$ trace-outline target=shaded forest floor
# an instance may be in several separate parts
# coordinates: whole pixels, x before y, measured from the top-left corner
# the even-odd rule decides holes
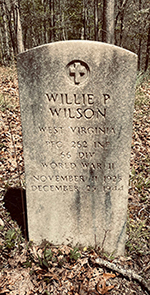
[[[36,246],[30,242],[26,243],[24,239],[20,228],[12,215],[10,215],[4,196],[10,187],[25,187],[24,172],[24,163],[22,147],[22,136],[20,118],[19,98],[18,91],[18,82],[15,67],[9,68],[0,67],[0,74],[0,144],[1,155],[0,162],[0,199],[0,268],[1,272],[0,277],[0,294],[24,295],[25,294],[73,294],[77,295],[92,294],[150,294],[150,198],[150,116],[150,77],[143,75],[138,78],[133,125],[133,132],[131,154],[131,162],[128,204],[127,235],[125,257],[115,257],[107,255],[98,245],[95,249],[73,249],[68,246],[54,247],[45,241],[42,245]],[[18,205],[14,203],[15,195],[11,201],[12,207]],[[20,209],[16,208],[19,214]]]

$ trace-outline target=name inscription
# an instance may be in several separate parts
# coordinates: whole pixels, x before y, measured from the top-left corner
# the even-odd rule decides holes
[[[45,93],[45,95],[49,102],[60,104],[65,105],[63,104],[70,105],[80,105],[84,106],[89,105],[94,105],[94,100],[97,98],[93,95],[95,94],[79,94],[55,93]],[[102,98],[98,98],[99,101],[103,100],[103,103],[106,105],[107,100],[111,99],[109,94],[103,94],[103,96]]]
[[[55,107],[49,107],[49,111],[52,117],[62,117],[72,119],[79,119],[84,118],[88,120],[93,118],[97,118],[101,117],[105,119],[106,115],[106,108],[107,100],[110,100],[110,95],[108,94],[103,94],[102,98],[100,97],[95,97],[93,93],[87,94],[77,94],[57,93],[45,93],[45,96],[49,103],[50,103],[55,106]],[[97,104],[104,104],[103,109],[101,109],[98,107],[94,107],[94,105],[96,101],[100,102]],[[56,103],[57,105],[60,105],[56,109]],[[72,109],[71,106],[75,106]],[[63,106],[67,106],[68,107],[63,107]],[[82,106],[82,108],[80,107],[78,106]]]

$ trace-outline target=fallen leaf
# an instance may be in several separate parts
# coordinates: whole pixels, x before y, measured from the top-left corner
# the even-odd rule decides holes
[[[114,278],[115,276],[115,274],[105,273],[104,272],[102,276],[101,276],[99,281],[97,285],[97,291],[101,294],[105,294],[114,287],[113,285],[109,286],[106,286],[106,281],[111,278]]]

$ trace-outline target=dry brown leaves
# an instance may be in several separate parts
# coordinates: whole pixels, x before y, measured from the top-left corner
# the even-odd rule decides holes
[[[94,261],[99,257],[93,249],[87,254],[87,252],[81,252],[81,257],[77,261],[71,260],[69,255],[71,248],[67,246],[62,246],[58,248],[52,247],[53,257],[53,261],[50,262],[50,267],[46,269],[42,268],[38,265],[39,260],[38,257],[43,258],[43,244],[41,247],[33,246],[27,250],[22,252],[20,256],[16,254],[12,259],[8,259],[8,269],[3,270],[3,275],[1,275],[1,281],[2,281],[0,294],[8,293],[15,294],[67,294],[71,295],[100,294],[107,294],[111,289],[111,294],[120,294],[122,279],[117,277],[114,273],[111,273],[102,268],[96,263]],[[27,257],[28,259],[32,256],[32,266],[25,269],[25,264]],[[134,287],[136,291],[141,290],[138,286],[132,284],[132,292]],[[126,288],[126,292],[123,294],[134,294]],[[63,265],[58,264],[63,258]],[[115,285],[112,284],[116,277]]]
[[[25,294],[49,294],[59,294],[80,295],[95,294],[99,295],[104,294],[118,295],[122,294],[130,295],[137,294],[141,295],[148,294],[146,291],[142,290],[141,286],[135,282],[127,280],[121,276],[115,271],[113,273],[106,267],[102,267],[95,261],[99,260],[99,255],[93,250],[86,252],[80,250],[81,257],[76,261],[70,258],[69,252],[73,249],[68,246],[54,247],[50,247],[53,254],[53,259],[49,260],[49,268],[40,267],[39,258],[42,260],[44,256],[44,245],[26,247],[22,244],[22,250],[19,255],[17,254],[7,260],[7,268],[4,269],[1,275],[0,294],[24,295]],[[134,265],[132,260],[124,257],[119,257],[115,262],[116,267],[121,268],[122,266],[126,269],[134,269]],[[24,268],[28,261],[32,261],[30,267]],[[63,265],[59,263],[63,261]]]
[[[115,274],[111,273],[104,273],[103,269],[98,266],[93,264],[90,260],[98,257],[96,253],[92,251],[88,258],[86,253],[82,253],[81,258],[77,262],[74,260],[70,260],[69,255],[71,248],[67,246],[63,246],[59,248],[52,248],[53,256],[53,260],[50,264],[50,267],[46,269],[42,268],[37,264],[39,263],[38,256],[42,259],[43,255],[43,249],[33,246],[29,248],[31,250],[23,251],[20,256],[16,255],[13,259],[8,259],[9,269],[5,269],[1,278],[1,285],[0,294],[12,292],[11,294],[16,294],[15,291],[22,295],[23,294],[32,294],[32,292],[39,294],[44,294],[45,290],[53,294],[77,294],[105,294],[115,286],[110,284],[106,285],[108,280],[115,277]],[[25,269],[25,263],[28,256],[32,257],[32,264],[31,268]],[[63,264],[61,267],[59,263],[63,258]]]
[[[17,77],[16,72],[10,70],[10,73],[8,77],[5,76],[5,68],[1,68],[0,83],[0,131],[1,129],[0,136],[0,145],[1,155],[0,162],[1,172],[0,170],[1,176],[0,184],[2,190],[9,186],[20,185],[20,177],[22,184],[24,183],[24,162],[23,155],[22,138],[22,134],[20,114],[19,98],[18,87],[18,81]]]
[[[132,197],[136,197],[139,201],[139,199],[145,200],[149,196],[150,192],[150,80],[141,86],[137,89],[134,114],[133,121],[133,129],[132,142],[131,157],[130,188],[129,192]]]

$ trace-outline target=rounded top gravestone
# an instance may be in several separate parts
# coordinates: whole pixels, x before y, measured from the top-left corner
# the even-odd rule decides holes
[[[91,41],[63,41],[40,46],[18,55],[18,67],[21,113],[23,133],[24,154],[25,164],[29,237],[38,243],[45,239],[55,244],[67,244],[87,246],[103,245],[105,251],[110,253],[123,254],[125,245],[125,231],[128,189],[128,182],[132,128],[132,120],[134,104],[134,91],[136,72],[137,56],[133,53],[113,45]]]

